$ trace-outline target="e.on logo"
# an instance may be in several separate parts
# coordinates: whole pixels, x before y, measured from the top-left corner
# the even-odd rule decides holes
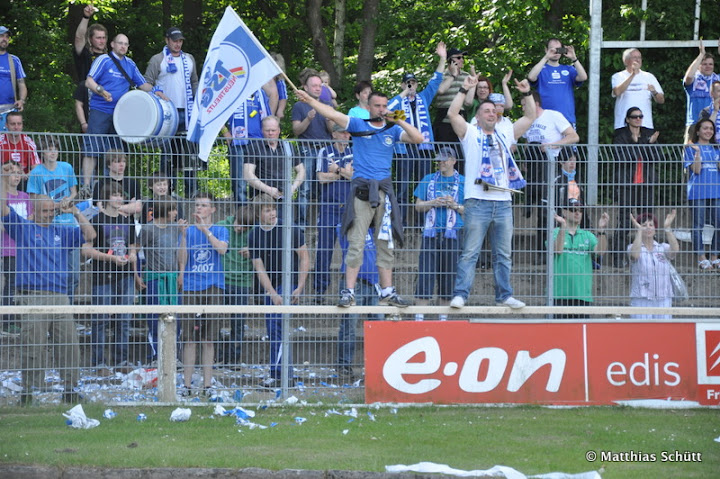
[[[508,368],[510,372],[505,389],[510,392],[516,392],[542,367],[549,366],[550,370],[544,389],[549,392],[557,392],[560,388],[567,359],[564,351],[557,348],[548,350],[535,357],[531,357],[529,351],[519,349],[511,365],[509,354],[504,349],[496,347],[483,347],[469,353],[462,364],[450,361],[443,364],[440,345],[434,337],[428,336],[412,341],[400,347],[389,355],[383,366],[382,375],[387,384],[398,391],[408,394],[425,394],[441,386],[444,379],[426,378],[442,370],[440,375],[450,378],[457,377],[457,385],[461,391],[468,393],[487,393],[499,387]],[[424,357],[423,362],[410,362],[419,355]]]

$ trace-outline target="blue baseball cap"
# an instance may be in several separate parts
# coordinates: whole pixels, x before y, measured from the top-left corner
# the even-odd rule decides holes
[[[4,26],[0,26],[0,34],[4,34],[8,33],[9,35],[9,30],[8,28]]]

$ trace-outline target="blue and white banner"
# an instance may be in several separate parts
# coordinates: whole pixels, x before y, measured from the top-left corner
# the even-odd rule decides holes
[[[197,94],[188,129],[188,140],[199,144],[199,157],[207,162],[211,149],[219,131],[238,106],[271,79],[281,73],[279,69],[268,53],[232,8],[228,6],[212,38],[199,82],[201,90]]]

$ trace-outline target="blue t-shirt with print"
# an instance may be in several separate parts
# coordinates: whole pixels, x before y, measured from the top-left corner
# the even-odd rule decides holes
[[[391,170],[394,144],[399,141],[404,130],[399,125],[393,125],[390,129],[371,135],[354,137],[353,142],[354,157],[353,166],[354,171],[353,178],[360,178],[382,180],[391,176]],[[350,117],[347,130],[353,133],[357,132],[376,131],[381,131],[385,127],[376,127],[359,118]]]
[[[213,286],[223,289],[225,288],[223,265],[221,255],[217,252],[203,232],[193,225],[188,228],[186,234],[187,260],[183,280],[183,291],[203,291]],[[212,225],[209,230],[219,240],[229,244],[229,232],[224,226]]]

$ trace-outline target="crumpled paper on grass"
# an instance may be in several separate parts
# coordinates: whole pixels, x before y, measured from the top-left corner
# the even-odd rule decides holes
[[[187,408],[177,408],[171,413],[170,420],[174,422],[187,422],[190,418],[192,413],[191,409]]]
[[[74,428],[84,429],[88,429],[96,427],[100,425],[99,421],[95,419],[89,419],[85,414],[82,405],[78,404],[65,413],[63,413],[63,416],[68,419],[68,425]]]
[[[487,476],[510,479],[601,479],[600,473],[593,471],[576,474],[571,474],[556,472],[538,475],[528,476],[510,467],[497,465],[487,470],[480,470],[466,471],[452,468],[447,465],[428,462],[423,462],[412,465],[397,465],[385,466],[386,471],[396,473],[405,472],[428,473],[438,473],[462,477],[479,476]]]

